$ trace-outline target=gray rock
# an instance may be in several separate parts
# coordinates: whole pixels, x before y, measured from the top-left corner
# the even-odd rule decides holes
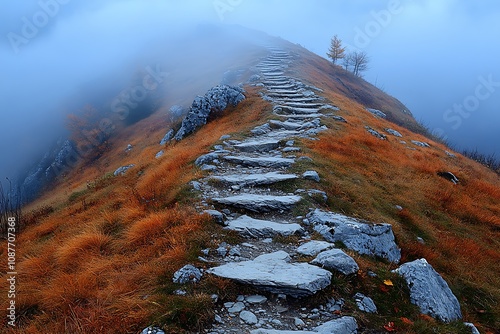
[[[219,158],[220,155],[221,154],[212,152],[213,153],[208,153],[203,155],[199,157],[195,160],[195,165],[198,166],[202,166],[202,165],[210,163]]]
[[[212,172],[217,170],[217,166],[209,164],[205,164],[200,167],[200,169],[203,171]]]
[[[278,235],[287,236],[297,234],[302,234],[305,232],[300,225],[293,223],[289,224],[285,223],[279,223],[270,221],[254,219],[248,216],[244,215],[236,219],[228,222],[227,229],[233,230],[238,232],[243,236],[255,238],[269,238]]]
[[[465,322],[464,321],[464,325],[470,328],[472,334],[480,334],[480,333],[473,323]]]
[[[314,256],[325,250],[336,247],[335,246],[335,245],[331,243],[324,241],[313,240],[306,243],[305,243],[297,248],[297,253],[307,256]]]
[[[346,119],[340,116],[334,115],[330,116],[330,117],[337,121],[345,123],[347,123]]]
[[[224,198],[214,198],[213,201],[217,203],[244,209],[255,212],[265,212],[285,210],[289,210],[302,199],[302,197],[293,195],[289,196],[256,195],[256,194],[243,194]]]
[[[314,226],[314,229],[322,235],[327,241],[334,242],[340,241],[348,248],[363,254],[374,256],[379,256],[387,259],[392,262],[398,263],[402,254],[396,244],[391,224],[375,224],[363,221],[343,215],[331,212],[327,212],[317,209],[307,215],[309,220]]]
[[[354,298],[359,309],[364,312],[371,313],[377,313],[377,309],[375,304],[372,299],[360,293],[356,293],[354,297]]]
[[[251,76],[248,80],[248,82],[253,83],[257,82],[262,78],[259,75],[255,74]]]
[[[182,122],[181,127],[174,137],[176,140],[180,140],[192,133],[207,122],[209,116],[215,116],[225,110],[230,105],[235,106],[243,100],[245,99],[242,88],[224,85],[220,85],[210,89],[204,96],[199,96],[195,98],[188,113]]]
[[[245,297],[246,302],[247,302],[250,304],[262,304],[266,302],[267,300],[267,298],[263,296],[259,295],[253,295]]]
[[[294,325],[299,328],[304,328],[305,326],[305,322],[299,318],[295,317],[297,318],[294,318]]]
[[[288,167],[292,165],[295,161],[294,159],[288,158],[265,157],[261,157],[255,158],[256,157],[233,156],[225,156],[224,159],[229,162],[246,166],[253,167],[258,167],[279,168]]]
[[[262,139],[258,140],[252,140],[244,142],[240,144],[234,145],[235,148],[242,152],[268,152],[277,148],[280,146],[280,140],[278,139]]]
[[[224,225],[224,215],[220,212],[216,210],[204,210],[203,213],[205,213],[211,216],[211,217],[215,222],[219,224]]]
[[[393,135],[397,137],[403,137],[401,133],[395,130],[390,128],[386,128],[385,131],[388,133]]]
[[[262,255],[250,261],[236,262],[230,263],[206,270],[209,273],[221,277],[231,279],[244,284],[249,284],[261,289],[275,293],[281,293],[289,295],[293,297],[299,297],[312,295],[328,286],[331,281],[331,272],[305,263],[290,263],[290,257],[285,251],[278,251],[278,252]]]
[[[270,172],[263,174],[241,174],[231,175],[213,176],[210,178],[219,181],[229,185],[238,185],[241,187],[248,186],[267,185],[289,180],[297,179],[297,176],[293,174],[283,174],[276,172]]]
[[[245,323],[249,325],[253,325],[258,323],[258,320],[256,316],[252,312],[248,311],[244,310],[246,311],[242,311],[239,316],[241,320]]]
[[[461,319],[461,315],[460,304],[446,282],[434,269],[426,260],[422,258],[402,265],[394,271],[403,277],[406,281],[410,290],[410,294],[411,302],[419,307],[422,313],[427,314],[440,320],[445,322],[449,322]]]
[[[307,171],[303,173],[302,176],[304,179],[313,180],[313,181],[320,182],[320,178],[317,172],[315,171]]]
[[[194,283],[197,282],[201,279],[202,275],[201,271],[197,268],[192,265],[187,264],[183,267],[174,273],[173,280],[174,283],[183,284],[190,282]]]
[[[234,256],[238,257],[241,256],[241,248],[240,250],[239,246],[234,246],[236,247],[231,247],[229,250],[228,255],[230,256]]]
[[[173,138],[174,134],[175,133],[173,129],[170,129],[165,135],[160,142],[160,145],[164,145]]]
[[[128,165],[119,167],[119,168],[114,171],[114,176],[123,175],[131,168],[135,166],[135,164],[130,164]]]
[[[329,321],[322,325],[315,328],[313,331],[317,333],[324,334],[333,334],[331,333],[340,334],[357,334],[357,323],[354,317],[346,316],[340,317],[342,318]]]
[[[182,116],[186,111],[187,110],[183,107],[179,105],[173,105],[169,110],[171,120],[172,119],[176,119]]]
[[[232,314],[238,313],[245,309],[245,306],[243,302],[236,302],[230,307],[226,310],[230,313],[234,313]]]
[[[311,264],[318,265],[324,268],[338,271],[346,275],[354,274],[358,272],[359,268],[357,264],[354,259],[339,249],[331,249],[322,252],[317,255],[315,259],[310,262]]]
[[[156,160],[157,159],[161,158],[164,154],[164,151],[162,150],[158,152],[155,156]]]
[[[446,155],[453,158],[456,158],[456,155],[448,151],[445,151]]]
[[[459,180],[453,173],[449,172],[438,172],[437,175],[442,177],[446,179],[455,184],[455,185],[459,183]]]
[[[263,135],[268,133],[273,129],[271,129],[269,124],[267,123],[264,124],[259,126],[258,126],[251,130],[251,134],[252,133],[256,135]]]
[[[428,143],[414,140],[411,140],[412,143],[417,146],[422,147],[430,147],[430,145]]]
[[[379,110],[371,108],[367,108],[366,110],[372,114],[378,117],[385,118],[388,116],[383,112]]]
[[[380,133],[372,128],[368,126],[365,126],[365,127],[369,133],[378,138],[382,140],[386,140],[388,138],[385,135]]]
[[[133,148],[134,147],[130,144],[128,144],[125,150],[126,153],[130,152]]]
[[[165,334],[165,332],[159,328],[155,327],[147,327],[140,333],[143,334]]]

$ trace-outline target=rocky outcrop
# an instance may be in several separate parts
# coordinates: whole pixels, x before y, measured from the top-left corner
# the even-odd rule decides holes
[[[224,85],[220,85],[210,89],[205,95],[196,97],[187,115],[182,122],[181,127],[175,135],[174,138],[178,141],[190,134],[206,123],[209,118],[218,114],[225,110],[229,106],[235,106],[245,99],[244,92],[242,88]]]
[[[202,275],[201,271],[197,268],[192,265],[186,265],[174,273],[173,278],[173,282],[179,284],[183,284],[191,282],[191,283],[195,283],[199,281],[201,279]]]
[[[262,255],[250,261],[236,262],[229,263],[221,266],[208,269],[207,273],[234,280],[238,282],[251,285],[266,291],[285,294],[294,297],[300,297],[312,295],[328,286],[331,281],[331,272],[306,263],[291,263],[290,255],[283,251]]]
[[[114,176],[118,176],[123,175],[131,168],[135,166],[135,164],[130,164],[128,165],[119,167],[119,168],[114,171]]]
[[[366,110],[375,116],[382,118],[387,118],[387,115],[383,112],[379,110],[371,108],[367,108]]]
[[[387,259],[392,262],[398,263],[401,257],[401,253],[395,242],[394,235],[390,224],[376,224],[365,222],[339,214],[316,209],[308,215],[309,222],[314,225],[314,229],[322,235],[327,241],[334,242],[340,241],[348,248],[363,254],[382,257]]]
[[[299,235],[304,233],[303,228],[299,224],[293,223],[281,223],[264,220],[255,219],[245,215],[228,222],[227,228],[238,232],[243,236],[255,238],[271,238],[277,235],[288,236],[296,234]]]
[[[406,281],[410,290],[410,294],[411,302],[419,307],[422,313],[427,314],[440,320],[446,322],[454,321],[462,318],[459,302],[451,290],[446,282],[425,259],[419,259],[402,265],[394,271],[403,277]]]

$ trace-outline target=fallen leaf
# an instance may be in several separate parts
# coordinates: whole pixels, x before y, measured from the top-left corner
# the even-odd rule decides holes
[[[383,283],[387,286],[393,286],[393,282],[390,280],[384,280]]]
[[[384,324],[384,329],[389,332],[392,332],[396,330],[395,327],[395,326],[394,322],[388,322],[385,326]]]
[[[401,317],[400,320],[404,323],[409,325],[413,325],[415,323],[409,319],[405,317]]]
[[[381,291],[386,293],[389,292],[389,288],[387,286],[383,285],[379,285],[379,288]]]

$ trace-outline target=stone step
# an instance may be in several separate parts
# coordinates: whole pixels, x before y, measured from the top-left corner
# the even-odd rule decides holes
[[[229,175],[211,176],[209,179],[215,180],[229,185],[237,185],[242,187],[249,186],[253,186],[268,185],[289,180],[297,179],[299,177],[294,174],[282,174],[278,172],[270,172],[262,174],[235,174]]]
[[[337,319],[331,320],[321,325],[314,327],[312,331],[304,330],[283,330],[265,329],[261,328],[250,331],[250,334],[333,334],[331,333],[340,334],[353,334],[357,333],[358,326],[355,318],[348,316],[344,316]]]
[[[262,72],[263,75],[267,77],[280,77],[284,75],[284,72],[282,71],[276,71],[272,72]]]
[[[328,115],[318,113],[304,114],[282,114],[275,112],[274,114],[277,116],[282,117],[288,119],[302,120],[315,119],[313,118],[327,117]]]
[[[283,251],[262,255],[250,261],[234,262],[222,265],[218,267],[208,269],[207,273],[220,277],[233,280],[244,284],[248,284],[265,291],[284,294],[297,298],[312,295],[321,290],[329,286],[331,282],[332,274],[327,270],[305,263],[291,263],[290,255]]]
[[[277,148],[280,146],[280,139],[264,139],[262,140],[251,140],[234,145],[234,148],[242,152],[268,152]]]
[[[269,195],[243,194],[239,195],[223,198],[213,198],[213,201],[217,203],[260,213],[286,210],[287,211],[292,209],[294,205],[301,201],[302,197],[294,195],[277,196]]]
[[[296,235],[294,234],[302,235],[304,232],[303,228],[298,224],[294,223],[281,223],[264,220],[255,219],[245,215],[233,220],[229,221],[227,226],[225,228],[239,232],[242,236],[254,238],[272,238],[278,235],[285,236]]]
[[[231,163],[245,166],[250,167],[254,167],[277,168],[287,168],[291,166],[296,160],[288,158],[270,157],[256,157],[234,156],[226,156],[222,158]]]
[[[313,108],[318,109],[324,107],[325,105],[324,103],[320,103],[316,102],[317,103],[312,102],[308,103],[292,102],[286,102],[282,104],[285,106],[295,108]]]
[[[306,96],[308,97],[302,96],[293,96],[295,97],[278,98],[280,97],[275,98],[276,103],[284,104],[285,105],[288,103],[306,103],[317,102],[321,100],[322,100],[322,98],[317,96]]]
[[[283,105],[278,105],[273,108],[273,111],[281,113],[298,114],[303,114],[320,113],[321,109],[319,108],[303,108],[291,107]]]

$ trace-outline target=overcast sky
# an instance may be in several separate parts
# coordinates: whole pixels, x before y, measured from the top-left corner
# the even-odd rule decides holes
[[[63,124],[64,118],[61,103],[78,91],[82,84],[114,72],[118,81],[125,66],[166,36],[176,36],[183,29],[197,23],[238,24],[263,31],[299,44],[324,57],[331,37],[336,33],[349,48],[366,51],[372,60],[365,78],[406,104],[416,118],[460,147],[477,148],[487,153],[496,153],[500,158],[500,2],[496,0],[395,0],[391,1],[345,0],[76,0],[23,0],[19,1],[3,1],[0,5],[0,163],[0,170],[33,151],[40,150]]]

